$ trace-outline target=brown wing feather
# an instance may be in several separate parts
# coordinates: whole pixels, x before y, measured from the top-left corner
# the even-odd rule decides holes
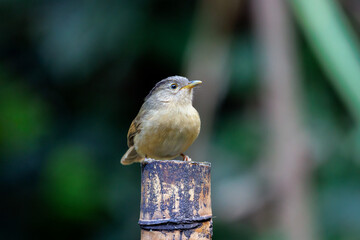
[[[132,147],[130,147],[121,159],[121,164],[126,165],[132,164],[132,163],[136,162],[140,162],[145,158],[140,156],[139,156],[134,147],[133,145]]]
[[[137,134],[141,131],[141,124],[142,120],[146,114],[146,111],[145,111],[143,106],[142,106],[138,114],[132,122],[129,129],[128,133],[127,138],[128,147],[130,147],[134,145],[134,139]]]
[[[130,147],[134,146],[134,138],[136,135],[136,134],[140,132],[139,125],[140,127],[139,121],[138,123],[137,118],[135,118],[131,124],[129,129],[127,137],[127,141],[128,147]]]
[[[135,162],[141,162],[144,158],[139,155],[136,151],[134,144],[134,139],[137,134],[141,131],[141,124],[142,120],[146,113],[143,106],[139,112],[135,119],[132,122],[129,129],[127,137],[127,141],[129,149],[128,150],[124,155],[121,160],[121,164],[126,165],[131,164]]]

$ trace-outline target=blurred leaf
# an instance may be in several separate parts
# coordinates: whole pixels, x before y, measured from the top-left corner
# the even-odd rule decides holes
[[[335,234],[340,234],[343,236],[359,236],[360,232],[360,197],[359,184],[354,185],[340,185],[336,187],[328,187],[323,190],[320,195],[319,200],[319,204],[321,212],[321,222],[325,228],[328,235]]]
[[[254,235],[255,233],[254,229],[250,224],[246,223],[235,223],[231,224],[225,223],[216,218],[214,218],[214,226],[216,226],[216,231],[214,231],[213,239],[235,240],[244,239],[254,239]]]
[[[185,50],[186,44],[187,39],[188,39],[191,27],[191,17],[186,15],[182,18],[187,20],[176,22],[172,21],[164,21],[164,19],[160,19],[156,22],[151,22],[147,30],[148,51],[151,52],[152,56],[159,59],[163,61],[170,66],[176,67],[182,64],[182,58]],[[174,28],[174,23],[178,27]]]
[[[241,163],[252,163],[258,156],[260,154],[259,147],[263,138],[262,131],[263,130],[261,122],[259,119],[253,116],[229,116],[221,119],[218,128],[217,126],[218,132],[216,138],[215,136],[217,146],[226,149],[231,152],[238,155],[241,159]]]
[[[265,233],[260,233],[258,237],[255,238],[255,240],[286,240],[283,233],[279,230],[275,228],[270,230],[263,232]]]
[[[38,49],[44,63],[51,72],[55,80],[61,79],[64,81],[70,79],[63,77],[69,75],[82,76],[75,79],[79,81],[85,81],[87,76],[94,72],[100,66],[119,54],[126,58],[131,58],[137,51],[141,45],[139,40],[142,35],[141,27],[144,17],[143,6],[145,2],[140,0],[136,1],[95,1],[97,0],[84,3],[77,1],[49,2],[41,11],[37,12],[32,16],[33,26],[32,32],[33,38],[38,45]]]
[[[228,90],[235,95],[253,93],[248,90],[254,90],[257,83],[255,77],[256,71],[256,67],[255,65],[256,61],[255,57],[256,57],[255,51],[254,40],[247,36],[239,36],[235,41],[232,47],[231,54],[232,58],[230,62],[233,76],[231,86],[232,87]]]
[[[29,150],[38,147],[39,142],[46,134],[49,130],[49,112],[47,104],[28,87],[25,84],[17,82],[2,74],[0,78],[0,144],[4,151],[12,154]]]
[[[75,219],[88,220],[95,216],[97,210],[99,205],[100,196],[99,185],[100,187],[98,170],[89,149],[76,145],[67,145],[59,147],[51,152],[44,169],[44,193],[46,198],[53,210],[57,215],[67,219]]]
[[[307,112],[307,123],[310,130],[309,133],[310,137],[308,146],[311,148],[313,159],[319,163],[327,161],[340,147],[344,143],[343,138],[345,134],[345,129],[343,121],[344,114],[339,114],[338,105],[334,96],[334,92],[329,87],[325,80],[318,76],[314,77],[314,73],[311,73],[312,77],[308,78],[305,83],[305,88]]]
[[[350,144],[351,149],[354,153],[354,156],[353,156],[358,165],[360,166],[360,127],[357,127],[353,132],[350,137]]]
[[[348,106],[352,111],[357,120],[360,121],[360,83],[359,79],[360,73],[360,51],[354,35],[339,5],[333,0],[315,0],[311,1],[297,0],[289,0],[293,7],[294,11],[303,27],[305,33],[313,47],[321,63]]]

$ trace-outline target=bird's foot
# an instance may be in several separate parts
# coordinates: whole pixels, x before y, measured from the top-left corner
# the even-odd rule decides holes
[[[182,158],[183,156],[183,161],[192,161],[190,157],[184,154],[181,154]]]
[[[145,160],[147,160],[151,161],[156,160],[156,159],[148,157],[149,156],[145,155]]]

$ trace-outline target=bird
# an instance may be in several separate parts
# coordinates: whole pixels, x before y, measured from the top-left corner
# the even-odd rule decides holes
[[[187,78],[179,76],[171,76],[160,81],[155,85],[145,99],[137,115],[131,124],[127,136],[128,149],[121,159],[121,164],[128,165],[137,162],[142,162],[146,158],[158,160],[170,160],[182,155],[184,161],[191,161],[191,159],[184,153],[199,135],[201,123],[199,114],[192,104],[193,96],[193,88],[203,83],[199,80],[189,81]]]

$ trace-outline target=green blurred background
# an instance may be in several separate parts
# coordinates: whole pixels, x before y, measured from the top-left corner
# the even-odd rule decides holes
[[[360,240],[360,57],[358,40],[360,36],[360,0],[210,0],[194,1],[130,0],[47,1],[1,0],[0,5],[0,213],[0,239],[139,239],[140,165],[122,166],[119,161],[126,148],[126,133],[146,95],[157,81],[173,75],[203,80],[203,86],[196,91],[194,104],[202,117],[202,132],[188,153],[195,161],[212,162],[212,194],[214,221],[214,239],[254,239],[258,240],[299,239]]]

